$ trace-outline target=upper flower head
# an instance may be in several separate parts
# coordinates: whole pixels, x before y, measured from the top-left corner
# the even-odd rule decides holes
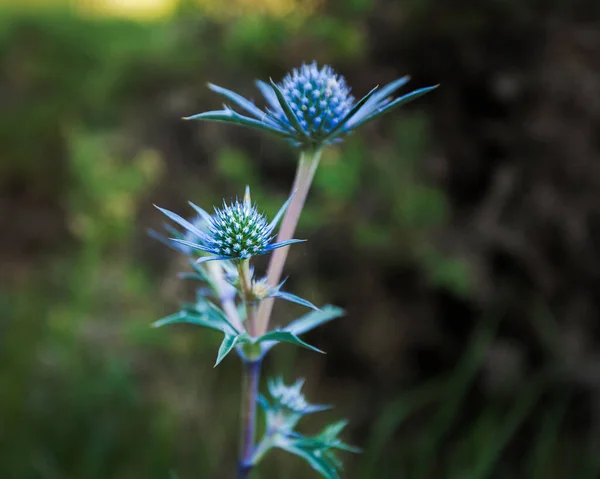
[[[276,226],[288,205],[291,198],[283,205],[270,224],[264,215],[258,212],[256,206],[251,203],[248,188],[243,201],[235,201],[229,204],[223,202],[223,207],[214,209],[215,213],[211,215],[194,204],[190,203],[204,221],[205,229],[201,230],[175,213],[156,207],[161,211],[195,237],[195,241],[178,237],[170,238],[176,243],[195,250],[211,253],[213,255],[201,257],[198,262],[227,259],[232,260],[240,260],[247,259],[253,256],[261,255],[278,248],[301,241],[293,239],[273,244],[274,237],[273,233]]]
[[[310,65],[303,64],[300,70],[295,69],[285,77],[279,87],[284,98],[294,114],[303,130],[315,141],[324,140],[343,120],[351,109],[355,99],[350,93],[344,78],[335,74],[331,67],[325,66],[319,71],[315,62]],[[270,113],[276,116],[278,120],[289,128],[293,128],[279,102],[273,101]]]
[[[380,89],[376,87],[356,103],[343,77],[335,73],[331,67],[325,66],[319,69],[315,61],[309,65],[303,64],[299,70],[295,69],[278,85],[271,80],[270,84],[260,81],[256,82],[268,105],[264,112],[251,101],[234,92],[209,83],[210,89],[222,95],[252,116],[243,116],[225,105],[223,110],[206,112],[191,116],[185,119],[221,121],[273,132],[302,148],[318,148],[337,141],[359,126],[434,89],[437,85],[416,90],[393,100],[389,98],[395,91],[408,82],[409,77],[400,78]]]

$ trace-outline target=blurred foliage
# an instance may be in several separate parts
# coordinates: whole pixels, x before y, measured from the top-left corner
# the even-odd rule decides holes
[[[185,264],[144,237],[144,230],[158,221],[149,206],[160,196],[183,211],[188,198],[204,205],[240,192],[248,182],[258,203],[271,213],[285,199],[293,173],[294,159],[285,146],[232,130],[180,126],[178,117],[217,101],[202,89],[206,80],[249,86],[252,77],[277,77],[289,67],[313,56],[345,65],[362,65],[362,70],[347,68],[365,91],[369,85],[369,21],[382,15],[401,18],[409,33],[419,30],[425,17],[450,36],[485,26],[491,17],[474,5],[446,16],[436,13],[441,2],[406,1],[399,10],[388,2],[361,0],[322,2],[258,0],[127,3],[106,0],[81,4],[82,10],[70,9],[60,2],[30,2],[28,10],[4,3],[0,8],[0,190],[4,213],[19,219],[8,233],[17,239],[0,254],[4,271],[0,289],[0,477],[10,479],[166,478],[175,469],[180,477],[229,477],[236,448],[238,371],[231,359],[216,373],[211,367],[219,338],[183,328],[158,331],[148,328],[152,321],[173,310],[187,292],[174,278]],[[275,351],[267,368],[290,375],[304,370],[315,402],[332,403],[356,425],[349,442],[364,446],[365,453],[348,461],[348,478],[596,478],[600,470],[595,436],[565,432],[567,410],[572,406],[573,390],[556,387],[555,376],[562,371],[556,345],[560,334],[553,317],[535,301],[524,303],[554,362],[541,372],[520,371],[507,381],[512,391],[481,398],[480,375],[505,310],[499,305],[491,318],[481,317],[461,355],[434,375],[423,374],[413,381],[385,376],[389,387],[376,401],[369,397],[369,380],[342,380],[344,371],[379,357],[369,374],[374,377],[398,352],[360,334],[361,323],[382,323],[383,339],[402,335],[386,319],[398,324],[398,289],[387,291],[369,275],[385,277],[389,268],[417,270],[428,288],[457,300],[474,301],[476,278],[469,261],[444,249],[439,238],[454,219],[454,208],[443,190],[423,174],[423,159],[433,152],[433,119],[418,106],[377,127],[386,135],[378,138],[370,130],[325,153],[300,229],[316,245],[305,258],[291,257],[293,290],[317,303],[341,299],[352,305],[353,296],[368,302],[363,312],[350,310],[349,327],[316,338],[334,349],[325,361],[292,351]],[[269,456],[257,477],[306,478],[312,472],[293,457]],[[336,362],[336,336],[356,338],[355,351]],[[519,2],[496,2],[520,17],[523,13]],[[323,364],[338,364],[341,379]],[[281,308],[281,317],[291,318],[295,310]]]
[[[273,17],[281,19],[293,16],[298,17],[305,17],[315,12],[320,0],[232,0],[226,3],[215,0],[187,0],[183,2],[176,0],[77,0],[68,2],[64,0],[29,0],[21,1],[7,0],[3,3],[22,9],[37,10],[44,8],[69,7],[86,16],[105,17],[122,17],[140,20],[156,20],[173,14],[183,4],[187,7],[197,7],[202,14],[220,21],[242,16]]]

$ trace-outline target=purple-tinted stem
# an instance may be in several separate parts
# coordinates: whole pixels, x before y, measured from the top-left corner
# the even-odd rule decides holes
[[[258,388],[260,376],[261,359],[252,361],[245,361],[243,364],[244,370],[243,374],[242,397],[242,409],[241,414],[242,418],[241,441],[240,457],[238,467],[238,479],[248,479],[253,466],[252,461],[252,457],[254,453],[254,446],[256,422],[256,407],[258,399]]]
[[[294,195],[286,212],[284,215],[277,239],[278,242],[289,240],[293,237],[316,170],[318,165],[322,150],[321,149],[314,151],[302,151],[300,157],[292,190]],[[279,283],[287,256],[289,247],[283,247],[274,251],[270,259],[267,275],[268,284],[274,286]],[[266,334],[268,325],[274,302],[273,298],[267,298],[261,302],[258,312],[257,319],[257,326],[258,334]]]

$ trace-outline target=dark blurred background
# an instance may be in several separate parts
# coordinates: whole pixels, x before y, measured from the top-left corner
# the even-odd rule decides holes
[[[159,228],[162,221],[152,202],[188,215],[187,199],[207,207],[252,185],[254,197],[271,215],[287,195],[295,171],[295,154],[285,143],[255,132],[225,125],[180,121],[181,116],[220,107],[220,99],[204,86],[208,80],[259,100],[253,79],[281,79],[290,68],[315,59],[345,75],[356,96],[409,72],[414,88],[441,82],[438,90],[364,128],[325,154],[297,234],[311,241],[290,251],[288,289],[318,304],[342,305],[348,315],[308,335],[308,341],[329,352],[325,357],[291,347],[278,347],[266,362],[267,373],[306,377],[305,394],[314,402],[336,404],[336,409],[305,421],[305,432],[315,431],[325,420],[350,419],[344,438],[364,449],[362,455],[344,457],[347,478],[463,479],[504,478],[600,478],[600,88],[600,3],[596,0],[194,0],[102,0],[17,2],[2,0],[0,12],[0,479],[166,479],[173,470],[183,479],[231,477],[237,442],[239,365],[233,357],[212,370],[220,336],[204,330],[181,327],[151,329],[151,322],[174,311],[194,292],[175,275],[187,268],[185,259],[146,236],[146,228]],[[282,452],[267,457],[256,478],[309,478],[316,474],[298,459]],[[304,313],[300,307],[277,304],[275,312],[280,325]]]

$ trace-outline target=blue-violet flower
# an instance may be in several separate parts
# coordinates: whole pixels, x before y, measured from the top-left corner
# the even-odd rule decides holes
[[[390,83],[382,88],[375,87],[356,103],[343,77],[335,73],[331,67],[327,65],[319,69],[315,61],[309,65],[304,64],[287,75],[281,83],[277,84],[271,80],[269,85],[261,80],[256,82],[267,103],[267,108],[263,111],[251,101],[232,91],[209,83],[209,88],[225,97],[252,116],[244,116],[225,105],[223,110],[205,112],[184,118],[191,120],[208,120],[226,122],[272,132],[284,138],[302,149],[317,148],[337,142],[358,127],[436,88],[437,85],[416,90],[392,100],[389,96],[409,81],[408,75]]]
[[[214,209],[215,213],[211,215],[193,203],[189,203],[203,219],[206,227],[203,231],[173,212],[157,207],[162,212],[196,238],[195,242],[177,236],[170,240],[191,249],[209,253],[209,256],[203,256],[196,261],[200,263],[213,260],[242,260],[267,253],[271,251],[303,240],[294,239],[273,243],[275,236],[273,232],[290,202],[291,196],[283,205],[270,224],[250,201],[248,189],[243,201],[237,200],[229,204],[223,202],[223,207]]]

